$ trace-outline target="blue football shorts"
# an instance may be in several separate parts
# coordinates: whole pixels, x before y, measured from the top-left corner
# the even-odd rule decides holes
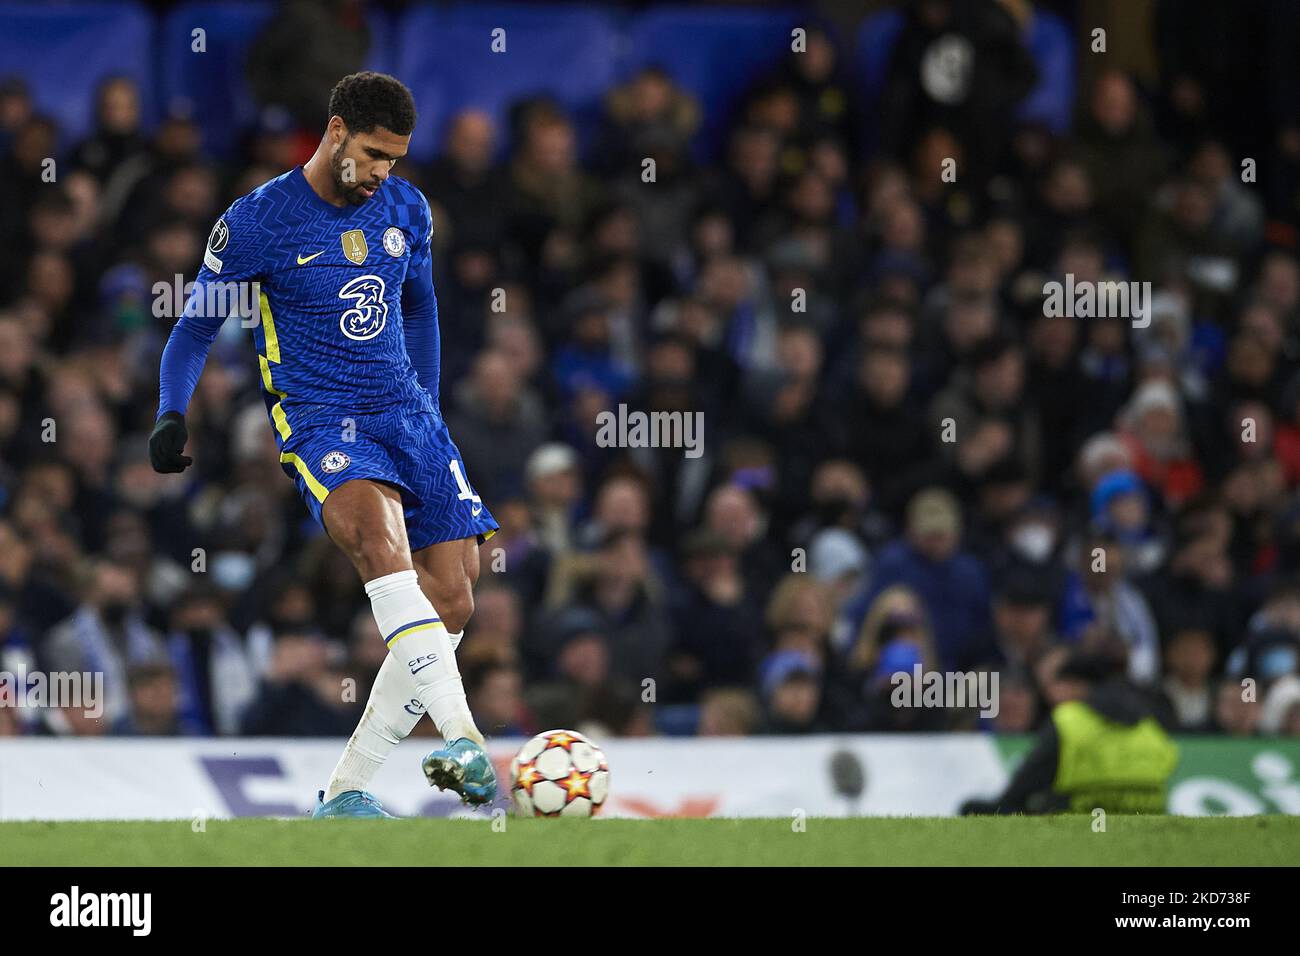
[[[381,481],[396,487],[401,493],[410,550],[414,552],[440,542],[476,537],[480,544],[493,535],[499,526],[470,484],[460,453],[440,416],[425,410],[386,409],[378,412],[353,414],[324,423],[294,424],[287,440],[277,434],[282,467],[295,483],[314,520],[323,527],[322,506],[329,493],[347,481],[361,479]]]

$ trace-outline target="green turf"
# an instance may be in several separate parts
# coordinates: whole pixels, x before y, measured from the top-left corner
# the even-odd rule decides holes
[[[794,832],[791,819],[743,820],[506,820],[504,831],[495,831],[491,820],[312,821],[255,819],[207,822],[205,832],[194,832],[189,821],[0,823],[0,865],[599,865],[1193,865],[1300,865],[1300,818],[1279,816],[1244,818],[1109,817],[1106,833],[1093,832],[1090,816],[1063,816],[1051,818],[933,818],[807,819],[805,832]]]

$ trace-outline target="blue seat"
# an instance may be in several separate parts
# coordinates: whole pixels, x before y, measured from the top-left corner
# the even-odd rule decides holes
[[[856,49],[856,71],[866,103],[876,103],[883,90],[893,47],[904,26],[904,15],[899,9],[891,8],[876,13],[865,19],[859,28]]]
[[[1035,12],[1026,42],[1038,68],[1039,80],[1035,88],[1020,106],[1017,115],[1020,120],[1041,123],[1057,134],[1066,134],[1070,127],[1074,107],[1075,87],[1075,49],[1074,38],[1067,23],[1056,15],[1039,10]]]
[[[242,132],[256,122],[257,110],[245,79],[245,63],[252,40],[274,12],[274,4],[265,0],[245,2],[192,2],[178,7],[164,18],[160,38],[161,104],[164,110],[175,104],[187,104],[193,117],[204,131],[204,149],[220,156],[229,156],[238,144]],[[205,30],[206,53],[192,52],[193,30]]]
[[[777,66],[791,51],[791,30],[800,24],[801,18],[795,9],[758,10],[705,7],[670,7],[650,10],[632,19],[627,32],[627,55],[620,73],[621,78],[646,65],[659,64],[682,86],[697,97],[706,111],[697,146],[703,158],[713,155],[733,118],[730,111],[748,88],[765,73]]]
[[[228,156],[238,144],[244,131],[257,122],[257,107],[246,82],[245,65],[253,40],[273,15],[277,5],[269,0],[241,0],[237,2],[203,0],[182,5],[170,13],[162,24],[160,48],[161,104],[164,109],[173,102],[187,102],[204,133],[205,149],[221,156]],[[380,11],[367,11],[367,21],[373,35],[366,68],[388,73],[392,62],[393,27],[388,17]],[[192,31],[198,27],[206,31],[206,53],[191,52]],[[321,90],[323,103],[329,91]]]
[[[366,20],[371,32],[371,47],[364,68],[372,71],[393,74],[396,60],[394,50],[397,39],[397,27],[392,17],[387,12],[371,6],[366,12]]]
[[[654,724],[657,732],[665,736],[695,736],[698,732],[701,708],[696,703],[656,706]]]
[[[0,7],[0,76],[16,74],[30,86],[36,110],[58,120],[65,147],[73,145],[94,129],[95,92],[102,81],[117,74],[134,78],[141,90],[144,122],[149,125],[156,116],[152,79],[153,18],[138,3],[72,3],[48,6],[6,1]]]
[[[403,15],[397,29],[396,75],[412,88],[421,119],[411,142],[411,154],[422,161],[435,154],[449,120],[464,108],[482,108],[496,119],[504,135],[510,104],[527,95],[551,94],[570,111],[581,127],[588,127],[599,109],[600,97],[614,79],[620,37],[609,15],[591,8],[561,5],[533,7],[508,4],[475,4],[446,9],[420,6]],[[505,30],[506,53],[492,52],[493,30]]]
[[[1042,123],[1054,132],[1063,133],[1069,129],[1073,109],[1075,90],[1075,62],[1074,39],[1067,23],[1057,15],[1036,9],[1028,34],[1023,38],[1039,70],[1039,82],[1017,109],[1017,118],[1027,122]],[[893,48],[904,25],[904,14],[893,7],[872,15],[861,24],[857,36],[855,73],[864,96],[863,103],[868,115],[864,117],[868,131],[875,131],[875,105],[883,91]]]

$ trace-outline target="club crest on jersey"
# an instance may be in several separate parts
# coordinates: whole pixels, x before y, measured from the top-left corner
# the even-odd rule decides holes
[[[340,451],[330,451],[322,457],[320,465],[322,471],[326,473],[335,473],[347,467],[350,463],[350,458],[347,454]]]
[[[385,328],[388,305],[384,299],[386,285],[380,277],[368,274],[354,278],[345,284],[338,293],[339,298],[352,301],[353,305],[343,313],[340,319],[340,329],[346,337],[361,342],[377,336]]]
[[[383,235],[383,246],[386,252],[391,256],[399,259],[404,253],[406,244],[403,232],[397,227],[393,226],[388,228]]]
[[[340,237],[343,252],[346,258],[354,263],[359,265],[364,263],[368,254],[368,246],[363,231],[358,229],[345,232]]]

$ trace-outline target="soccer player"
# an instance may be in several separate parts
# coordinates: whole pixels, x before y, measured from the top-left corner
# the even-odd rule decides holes
[[[258,283],[260,318],[253,333],[265,402],[285,473],[293,479],[311,515],[355,564],[388,651],[361,719],[313,813],[315,817],[389,816],[365,787],[392,750],[427,712],[446,743],[425,757],[422,766],[430,785],[458,792],[466,803],[485,804],[496,796],[496,779],[465,697],[454,653],[473,608],[472,589],[479,571],[478,548],[498,527],[470,484],[439,408],[439,327],[431,269],[431,213],[424,195],[390,170],[407,151],[416,116],[411,92],[394,77],[365,71],[345,77],[332,89],[325,135],[310,160],[235,201],[213,227],[193,290],[162,354],[159,414],[150,441],[151,463],[157,472],[182,472],[193,460],[183,454],[188,438],[184,416],[210,347],[227,315],[209,304],[234,299],[229,291]]]

